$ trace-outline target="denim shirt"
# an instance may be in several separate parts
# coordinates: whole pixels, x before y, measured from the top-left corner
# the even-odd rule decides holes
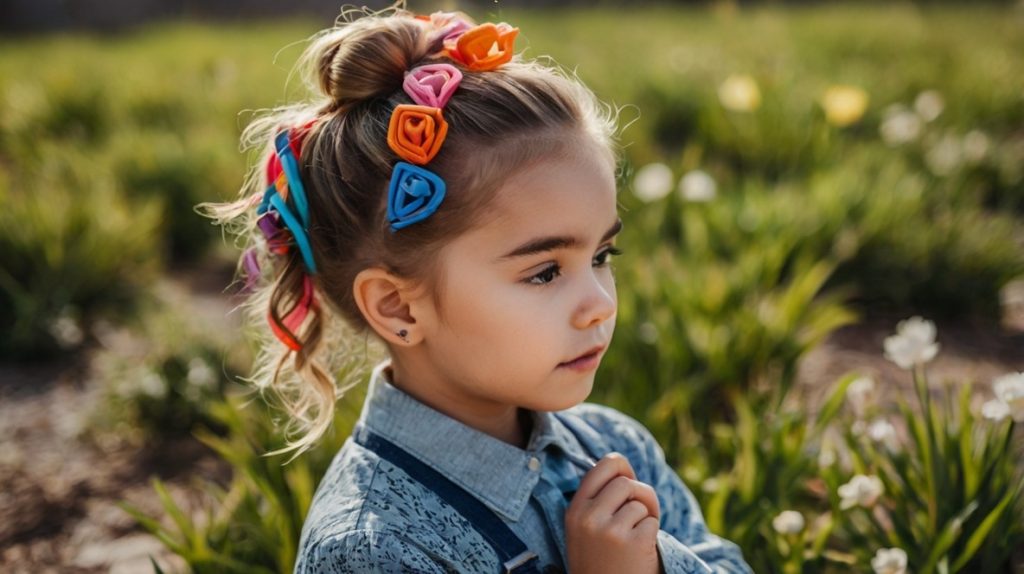
[[[635,420],[611,408],[584,403],[560,413],[532,412],[533,429],[525,450],[485,434],[427,406],[389,383],[389,361],[376,366],[358,425],[364,425],[451,480],[492,510],[538,557],[543,572],[562,572],[566,564],[564,515],[586,467],[580,462],[615,451],[627,457],[639,480],[655,488],[661,512],[657,546],[665,573],[751,573],[737,546],[708,532],[695,498],[665,461],[663,452],[649,432]],[[350,438],[337,453],[315,494],[302,531],[295,573],[405,572],[456,573],[502,572],[497,553],[465,518],[428,488]],[[558,417],[574,417],[576,434]],[[577,438],[581,425],[588,438],[586,446]]]

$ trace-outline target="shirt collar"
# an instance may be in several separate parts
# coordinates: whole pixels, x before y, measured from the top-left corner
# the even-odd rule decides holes
[[[390,383],[390,360],[385,360],[374,367],[360,422],[454,482],[494,511],[513,521],[519,519],[540,477],[548,449],[557,448],[584,459],[588,456],[571,431],[550,412],[531,411],[533,426],[527,448],[520,449],[466,425],[426,405]]]

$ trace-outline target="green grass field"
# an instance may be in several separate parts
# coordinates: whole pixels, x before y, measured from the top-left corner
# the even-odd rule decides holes
[[[638,416],[654,431],[699,497],[713,527],[740,543],[757,572],[865,571],[879,545],[907,545],[913,572],[998,572],[1023,538],[1021,516],[1018,482],[1007,445],[1014,426],[987,427],[972,439],[953,400],[930,427],[903,410],[887,413],[914,439],[905,456],[871,450],[848,469],[818,473],[814,458],[823,447],[817,423],[798,411],[763,417],[785,402],[800,359],[835,329],[875,312],[975,320],[998,328],[1000,289],[1024,273],[1024,29],[1024,9],[841,4],[815,7],[506,10],[474,15],[479,21],[507,20],[523,30],[516,47],[528,58],[546,56],[578,74],[603,100],[619,109],[624,163],[620,179],[626,255],[618,261],[620,307],[616,339],[600,375],[608,381],[594,397]],[[0,337],[0,358],[7,361],[44,358],[86,347],[97,321],[138,323],[144,331],[159,322],[138,320],[156,277],[213,258],[228,266],[239,254],[193,208],[196,203],[235,196],[248,166],[237,139],[255,111],[305,97],[299,76],[289,73],[308,36],[328,23],[294,21],[235,24],[172,23],[105,38],[82,34],[0,40]],[[201,410],[230,434],[218,445],[239,470],[270,480],[235,483],[232,497],[246,503],[214,513],[222,521],[183,537],[177,549],[198,571],[230,564],[286,570],[294,546],[270,554],[226,526],[236,520],[268,537],[296,526],[329,453],[321,452],[285,472],[244,451],[246,429],[258,428],[261,445],[274,440],[266,422],[230,416],[231,408],[189,403],[184,374],[195,355],[215,363],[222,350],[179,340],[152,359],[152,370],[175,378],[175,413]],[[886,475],[889,510],[910,517],[888,531],[868,513],[840,515],[835,487],[855,472]],[[772,529],[770,519],[789,507],[823,518],[815,537],[788,538]],[[838,86],[867,104],[838,122],[825,94]],[[670,178],[667,188],[645,193],[638,171],[662,163]],[[679,180],[712,184],[712,195],[699,198],[675,190]],[[143,409],[158,421],[164,404],[149,397]],[[921,500],[907,487],[892,491],[904,477],[931,498]],[[271,498],[282,518],[254,511]],[[843,430],[842,438],[855,450],[860,439]],[[722,489],[696,489],[712,478]]]

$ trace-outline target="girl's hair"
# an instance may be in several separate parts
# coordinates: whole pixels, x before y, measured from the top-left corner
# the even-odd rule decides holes
[[[428,289],[437,304],[445,288],[437,272],[438,253],[446,243],[482,222],[501,183],[528,165],[571,151],[582,136],[589,138],[614,166],[618,159],[615,131],[617,111],[603,104],[580,81],[555,65],[523,60],[520,56],[492,71],[473,72],[429,50],[430,25],[404,9],[402,1],[381,12],[344,10],[336,25],[315,35],[297,64],[313,99],[264,112],[242,132],[243,149],[260,151],[236,202],[200,205],[207,215],[231,228],[246,246],[256,246],[262,269],[273,269],[246,300],[247,320],[263,327],[252,380],[259,389],[272,389],[291,418],[287,427],[288,447],[277,452],[308,449],[331,426],[336,399],[357,382],[363,369],[352,361],[367,354],[355,344],[360,334],[373,333],[356,304],[352,289],[357,273],[374,265]],[[387,191],[392,169],[398,158],[386,143],[390,116],[396,105],[412,103],[401,87],[405,72],[418,65],[437,61],[459,66],[465,76],[443,110],[449,127],[443,147],[428,167],[445,181],[448,191],[438,210],[424,221],[392,233],[387,220]],[[301,299],[305,269],[296,249],[274,263],[256,226],[256,205],[268,183],[262,169],[273,150],[273,134],[284,128],[304,125],[313,120],[299,159],[301,177],[308,199],[310,219],[308,232],[317,269],[313,278],[318,303],[294,334],[302,347],[294,352],[273,337],[266,318],[279,322]]]

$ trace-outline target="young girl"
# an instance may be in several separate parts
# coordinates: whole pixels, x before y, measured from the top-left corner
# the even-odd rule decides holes
[[[636,421],[610,408],[585,403],[616,323],[616,288],[609,262],[621,223],[616,207],[614,118],[579,81],[554,68],[513,55],[517,29],[505,23],[476,25],[458,13],[410,14],[399,4],[386,13],[370,14],[319,34],[304,56],[322,96],[315,102],[276,111],[248,128],[245,139],[271,144],[241,201],[214,207],[219,219],[245,222],[255,241],[243,258],[255,309],[270,331],[255,380],[276,390],[306,434],[290,446],[301,452],[329,427],[340,384],[333,377],[349,350],[337,327],[368,334],[383,343],[390,358],[374,368],[362,416],[320,484],[304,525],[295,572],[749,572],[736,546],[709,533],[694,498],[669,466],[653,436]]]

